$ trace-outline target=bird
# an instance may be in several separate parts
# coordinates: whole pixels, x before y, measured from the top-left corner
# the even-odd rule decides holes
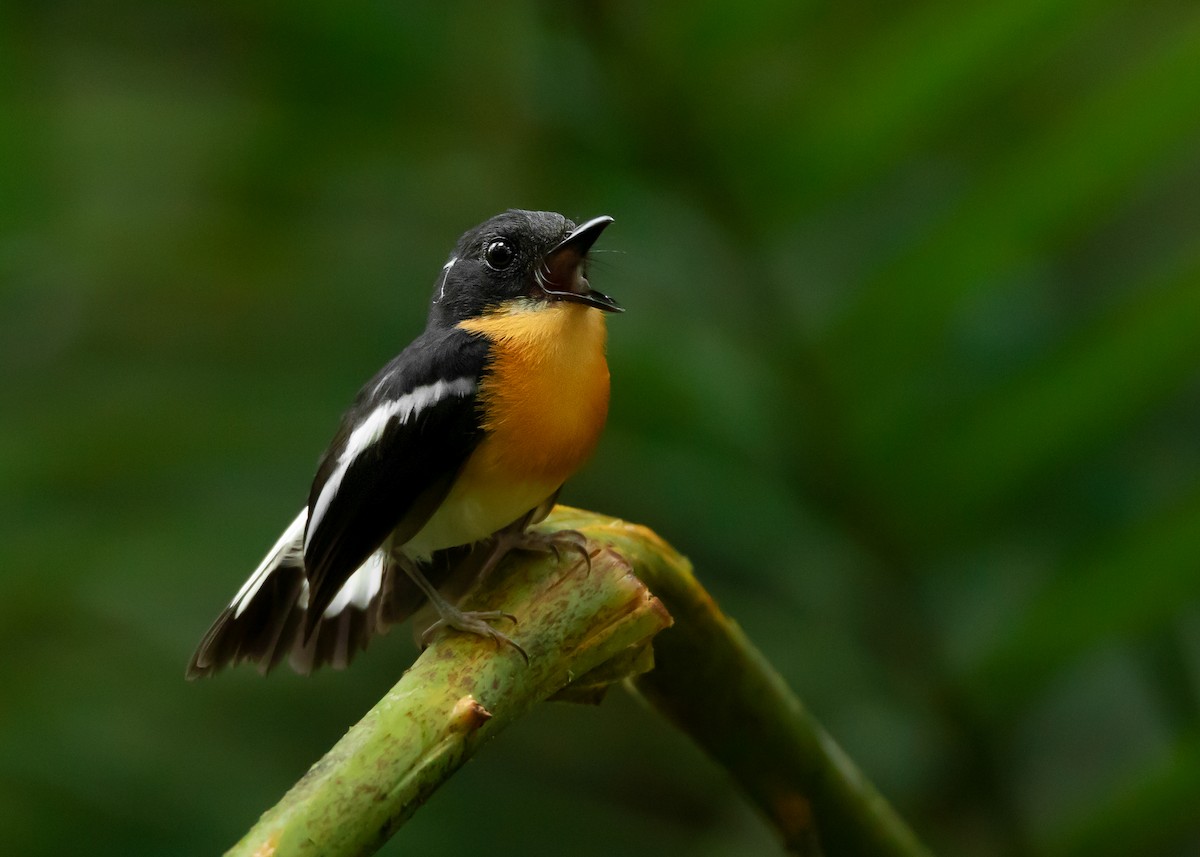
[[[292,669],[304,675],[321,666],[344,667],[371,639],[427,601],[440,617],[421,637],[424,643],[441,627],[488,637],[526,652],[495,624],[517,617],[494,611],[463,612],[429,579],[441,561],[490,542],[489,567],[513,547],[585,549],[577,532],[546,536],[524,531],[550,511],[563,483],[591,457],[607,418],[610,384],[606,353],[606,315],[624,310],[613,298],[592,288],[588,278],[589,250],[613,219],[602,215],[578,225],[559,213],[510,209],[463,233],[436,277],[424,331],[361,387],[321,458],[305,504],[202,638],[185,672],[191,680],[241,662],[253,663],[264,675],[287,657]]]

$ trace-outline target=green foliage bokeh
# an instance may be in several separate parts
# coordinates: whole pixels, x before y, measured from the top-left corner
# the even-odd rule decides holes
[[[316,458],[357,386],[419,330],[435,276],[458,233],[508,206],[613,215],[592,278],[629,308],[609,326],[614,399],[603,446],[563,499],[650,525],[692,558],[702,580],[932,847],[941,854],[1180,855],[1200,849],[1200,266],[1200,12],[1192,2],[687,3],[162,4],[129,0],[117,4],[13,3],[0,8],[0,832],[8,854],[212,854],[232,843],[394,680],[414,653],[404,628],[381,640],[349,671],[303,678],[238,671],[195,685],[181,680],[191,646],[303,502]],[[719,773],[684,740],[617,695],[599,709],[547,708],[488,749],[407,826],[384,853],[770,854],[772,839]]]

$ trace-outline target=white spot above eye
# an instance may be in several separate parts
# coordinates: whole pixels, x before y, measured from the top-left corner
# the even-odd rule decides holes
[[[443,266],[444,273],[438,296],[437,301],[441,301],[444,297],[445,289],[450,271],[454,264],[458,261],[458,257],[454,256]]]
[[[311,538],[340,487],[346,473],[356,458],[379,441],[390,422],[397,417],[401,425],[416,417],[424,410],[449,397],[464,397],[476,392],[476,379],[471,376],[464,376],[451,381],[443,380],[418,387],[398,399],[381,403],[352,431],[343,450],[338,457],[337,467],[325,483],[313,508],[303,547],[307,551]]]

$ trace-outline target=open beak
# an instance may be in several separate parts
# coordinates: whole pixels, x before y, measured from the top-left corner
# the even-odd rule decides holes
[[[612,298],[591,288],[583,272],[584,262],[590,249],[604,229],[613,222],[613,217],[601,216],[592,219],[577,227],[543,257],[540,269],[539,285],[547,298],[581,303],[609,312],[622,312],[623,308]]]

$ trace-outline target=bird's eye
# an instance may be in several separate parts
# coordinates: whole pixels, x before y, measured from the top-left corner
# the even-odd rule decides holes
[[[484,259],[487,265],[491,268],[498,271],[508,267],[515,258],[515,251],[512,245],[506,240],[500,239],[491,242],[485,250]]]

